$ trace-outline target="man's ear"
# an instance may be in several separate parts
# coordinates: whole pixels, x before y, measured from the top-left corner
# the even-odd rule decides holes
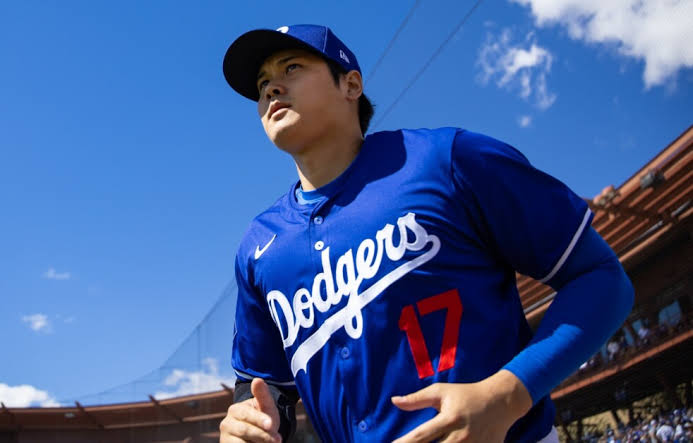
[[[363,86],[361,74],[357,70],[353,70],[344,75],[342,80],[347,90],[345,90],[347,99],[351,101],[357,101],[363,93]]]

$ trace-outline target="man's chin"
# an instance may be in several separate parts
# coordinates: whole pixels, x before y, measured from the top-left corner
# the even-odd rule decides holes
[[[301,140],[301,131],[294,125],[279,125],[271,129],[267,134],[270,140],[280,149],[290,153],[298,146],[302,145]]]

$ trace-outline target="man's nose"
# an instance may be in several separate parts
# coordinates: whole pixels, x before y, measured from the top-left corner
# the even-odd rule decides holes
[[[284,94],[286,91],[286,89],[281,83],[277,82],[270,81],[270,83],[266,86],[265,90],[266,98],[270,99],[275,96]]]

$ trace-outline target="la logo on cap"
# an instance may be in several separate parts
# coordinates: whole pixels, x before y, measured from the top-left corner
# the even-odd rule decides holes
[[[342,58],[345,62],[346,60],[346,63],[350,64],[350,61],[346,54],[345,54],[343,50],[340,49],[339,54],[341,59]]]
[[[287,26],[283,26],[275,30],[282,33],[287,33],[289,29],[289,27]]]

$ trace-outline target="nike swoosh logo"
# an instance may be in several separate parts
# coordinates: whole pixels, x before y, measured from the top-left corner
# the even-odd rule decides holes
[[[255,260],[258,260],[261,256],[268,248],[272,243],[276,237],[276,233],[265,246],[261,249],[260,250],[259,246],[260,245],[256,246],[256,250],[254,256]]]

